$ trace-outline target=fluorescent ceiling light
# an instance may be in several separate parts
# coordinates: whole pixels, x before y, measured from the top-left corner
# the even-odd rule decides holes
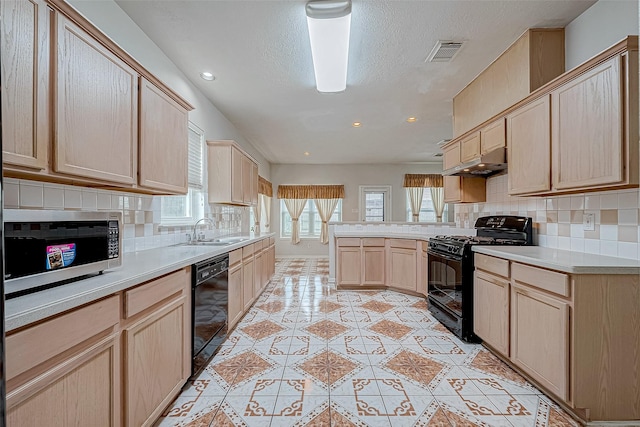
[[[306,6],[306,12],[317,88],[318,92],[340,92],[346,90],[346,85],[351,15],[351,0],[342,1],[334,0],[310,0]]]

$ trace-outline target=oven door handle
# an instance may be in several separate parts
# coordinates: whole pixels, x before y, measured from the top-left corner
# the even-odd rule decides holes
[[[446,255],[441,253],[431,251],[427,248],[427,254],[433,256],[442,258],[446,260],[460,262],[462,259],[462,257],[455,257],[450,255]]]

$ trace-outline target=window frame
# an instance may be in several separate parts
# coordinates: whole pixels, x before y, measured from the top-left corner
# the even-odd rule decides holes
[[[307,199],[305,206],[305,211],[309,205],[307,213],[309,217],[309,233],[303,234],[302,226],[299,237],[302,239],[316,240],[320,238],[322,220],[316,221],[315,216],[319,214],[315,206],[314,199]],[[289,218],[287,222],[291,222],[290,216],[284,202],[284,199],[280,199],[280,230],[279,237],[282,239],[291,239],[291,233],[285,234],[285,226],[286,218]],[[342,222],[342,209],[343,199],[338,199],[338,202],[332,216],[339,215],[339,219],[330,219],[330,222]],[[313,227],[313,234],[310,233]],[[317,235],[315,230],[317,225]],[[302,214],[305,214],[304,209]]]
[[[174,196],[161,196],[160,203],[160,226],[163,227],[191,225],[204,216],[204,193],[205,189],[204,184],[205,176],[204,178],[205,166],[204,153],[205,135],[204,131],[189,120],[188,127],[188,133],[193,132],[199,136],[201,152],[201,177],[203,182],[199,188],[189,185],[187,194]],[[191,215],[172,217],[164,215],[162,205],[165,197],[183,199],[184,209]]]
[[[392,185],[359,185],[359,215],[360,221],[365,222],[377,223],[382,222],[392,222],[392,210],[391,212],[392,200]],[[366,221],[366,201],[365,197],[367,192],[379,192],[384,193],[383,217],[383,221]]]

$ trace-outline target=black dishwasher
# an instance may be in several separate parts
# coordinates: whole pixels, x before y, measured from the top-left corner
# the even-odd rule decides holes
[[[192,346],[193,350],[192,363],[192,376],[197,375],[210,360],[226,337],[228,329],[228,271],[229,256],[225,255],[209,259],[193,265],[192,298],[193,309],[192,314]]]

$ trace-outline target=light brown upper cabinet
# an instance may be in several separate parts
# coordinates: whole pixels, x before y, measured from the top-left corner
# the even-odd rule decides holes
[[[443,148],[443,170],[446,170],[456,166],[461,163],[461,146],[459,141],[458,141],[451,144],[449,144]]]
[[[502,147],[506,146],[505,118],[501,117],[487,125],[480,130],[480,150],[481,154],[485,154]]]
[[[532,195],[569,193],[638,186],[638,51],[637,36],[631,36],[541,89],[541,96],[528,103],[516,106],[507,116],[507,138],[509,173],[509,195]]]
[[[152,83],[141,77],[140,82],[140,133],[139,156],[139,182],[140,186],[170,193],[187,193],[188,189],[187,179],[188,145],[188,117],[186,108],[181,105]]]
[[[549,191],[551,184],[550,174],[551,162],[550,153],[551,149],[550,108],[549,94],[519,108],[507,116],[507,139],[509,172],[508,177],[508,193],[514,195]]]
[[[245,153],[235,141],[227,140],[220,141],[207,141],[208,171],[208,195],[210,203],[251,206],[257,205],[258,177],[258,167],[256,163],[249,155]]]
[[[480,132],[474,132],[460,141],[460,159],[462,163],[464,163],[475,159],[480,156]]]
[[[443,176],[444,188],[444,201],[447,203],[484,202],[486,199],[486,179],[483,178],[452,176]]]
[[[629,155],[627,137],[623,130],[625,119],[625,73],[627,55],[613,57],[560,87],[552,92],[552,152],[553,187],[557,190],[591,187],[606,187],[628,182],[629,178],[625,162]],[[633,150],[633,169],[637,170],[637,150]],[[637,91],[629,94],[637,104]],[[637,147],[637,127],[633,144]]]
[[[561,74],[565,71],[564,60],[564,29],[539,28],[528,30],[491,64],[459,93],[453,98],[453,134],[454,138],[462,135],[520,101],[537,89]]]
[[[3,172],[5,176],[93,186],[122,188],[153,194],[186,193],[187,170],[186,165],[188,111],[194,108],[154,76],[67,3],[63,0],[17,0],[0,3],[3,62],[2,66]]]
[[[56,102],[53,171],[71,175],[129,185],[137,184],[136,157],[138,137],[138,75],[136,71],[117,57],[86,32],[62,15],[57,15],[55,55],[56,71]]]
[[[2,133],[3,161],[6,167],[18,166],[38,170],[44,169],[47,164],[47,145],[49,141],[50,124],[49,119],[49,48],[50,10],[43,0],[23,1],[0,1],[0,30],[0,45],[3,56],[0,85],[2,89]]]

